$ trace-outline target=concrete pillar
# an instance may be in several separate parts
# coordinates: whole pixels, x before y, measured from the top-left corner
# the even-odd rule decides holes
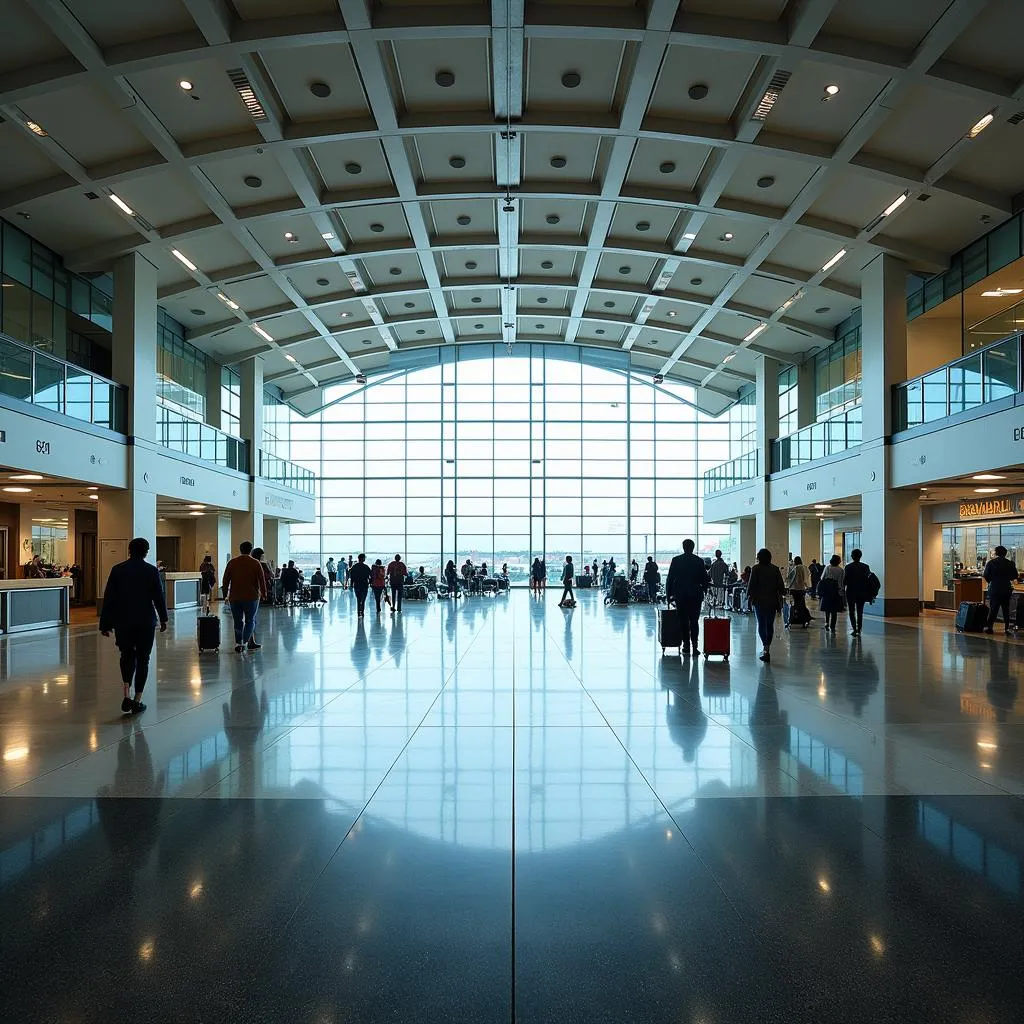
[[[816,517],[812,519],[806,518],[800,520],[799,539],[799,547],[794,549],[794,554],[799,553],[805,565],[809,564],[812,559],[822,560],[821,539],[821,529],[820,520]]]
[[[877,490],[865,491],[862,500],[862,543],[863,557],[880,579],[882,586],[878,600],[869,607],[872,614],[894,616],[915,616],[919,614],[919,596],[920,588],[918,555],[920,510],[917,493],[913,491],[893,490],[880,486]]]
[[[252,444],[254,453],[262,443],[263,431],[263,407],[264,369],[262,357],[254,356],[239,364],[238,369],[240,376],[240,433],[243,439],[249,440]],[[258,461],[254,457],[252,470],[255,476]]]
[[[264,519],[264,526],[263,530],[264,540],[263,545],[267,560],[273,562],[275,566],[286,564],[290,556],[290,524],[282,520],[268,517]]]
[[[252,542],[255,547],[264,547],[264,518],[262,513],[257,512],[233,511],[231,515],[231,543],[230,547],[232,554],[237,554],[240,544],[247,540]]]
[[[798,428],[802,428],[816,422],[817,417],[816,408],[815,381],[815,364],[813,358],[797,365],[798,378],[797,385],[797,406]]]
[[[756,516],[756,540],[758,550],[762,547],[767,548],[771,553],[773,562],[785,571],[790,550],[789,543],[789,519],[788,512],[779,512],[759,511]]]
[[[944,557],[942,533],[942,526],[931,521],[926,509],[920,507],[919,538],[919,562],[921,582],[920,598],[925,607],[934,607],[935,591],[943,589],[943,565]]]
[[[739,541],[737,561],[741,571],[746,566],[752,566],[755,560],[757,548],[756,537],[756,520],[752,516],[738,520]]]
[[[123,491],[101,491],[98,503],[97,572],[97,605],[101,606],[103,589],[113,565],[128,558],[128,542],[135,537],[144,537],[150,542],[151,550],[148,560],[155,563],[156,555],[156,493],[140,485],[143,481],[134,479],[132,489]]]
[[[891,436],[892,386],[907,380],[906,264],[894,257],[884,254],[878,256],[864,269],[862,279],[862,325],[861,330],[863,391],[862,404],[864,441],[883,440]]]
[[[117,259],[114,265],[113,326],[112,337],[112,371],[115,382],[128,386],[127,433],[151,441],[156,439],[157,317],[157,269],[135,251]]]
[[[759,493],[756,503],[757,511],[755,517],[755,550],[765,546],[772,554],[773,561],[784,568],[788,564],[789,544],[789,517],[787,512],[770,512],[767,476],[771,469],[771,442],[779,436],[779,417],[778,378],[782,365],[780,361],[760,355],[757,360],[756,375],[756,440],[761,453],[761,462],[764,472],[758,483]]]
[[[224,567],[232,555],[232,519],[230,515],[220,514],[207,514],[195,519],[196,527],[196,548],[197,566],[207,554],[211,556],[219,574],[223,572]]]
[[[218,429],[223,429],[222,417],[221,366],[208,356],[206,363],[206,384],[205,419],[207,424]]]

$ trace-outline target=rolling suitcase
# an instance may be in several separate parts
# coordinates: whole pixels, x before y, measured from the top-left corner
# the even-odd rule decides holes
[[[207,650],[218,651],[221,644],[221,623],[218,615],[200,615],[197,619],[197,639],[199,654]]]
[[[682,625],[678,609],[670,608],[658,609],[657,619],[658,641],[664,653],[667,647],[676,647],[680,652],[683,644]]]
[[[703,652],[705,660],[710,656],[721,656],[724,660],[728,660],[731,650],[731,635],[730,631],[731,623],[728,618],[706,617],[703,621]]]
[[[984,603],[962,602],[959,606],[956,618],[956,631],[961,632],[981,632],[986,626],[988,610]]]

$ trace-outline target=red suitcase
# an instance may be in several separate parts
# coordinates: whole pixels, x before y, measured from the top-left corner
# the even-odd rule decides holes
[[[728,660],[731,650],[730,618],[706,617],[703,621],[703,652],[705,660],[710,656],[720,656]]]

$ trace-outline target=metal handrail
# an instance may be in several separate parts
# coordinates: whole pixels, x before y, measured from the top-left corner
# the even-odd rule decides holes
[[[754,479],[759,475],[759,450],[754,449],[708,470],[703,475],[705,496],[715,493]]]
[[[259,476],[274,483],[310,494],[315,494],[315,473],[307,468],[273,455],[261,449],[259,449]]]
[[[831,417],[809,425],[791,434],[772,442],[772,472],[779,472],[845,451],[862,443],[862,410],[859,404]]]

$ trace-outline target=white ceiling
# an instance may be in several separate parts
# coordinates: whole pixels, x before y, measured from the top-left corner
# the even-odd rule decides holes
[[[1007,120],[1024,107],[1024,56],[1009,40],[1024,34],[1024,5],[1017,0],[661,0],[564,5],[506,0],[438,6],[333,0],[5,0],[0,63],[0,209],[83,272],[109,268],[119,255],[138,249],[158,267],[161,301],[200,347],[226,362],[262,353],[267,378],[311,408],[318,386],[385,363],[391,350],[467,342],[541,341],[629,350],[636,369],[698,383],[705,408],[721,408],[753,374],[758,353],[795,357],[829,341],[832,328],[858,305],[860,270],[880,252],[894,254],[922,273],[943,269],[950,255],[1009,214],[1024,185],[1024,162],[1000,156],[1024,153],[1024,126]],[[227,74],[242,71],[267,116],[254,121]],[[753,116],[774,76],[791,76],[763,121]],[[973,141],[969,129],[991,111],[993,123]],[[193,274],[169,254],[176,247],[199,268]],[[879,214],[904,192],[908,198],[892,215]],[[820,268],[842,248],[847,255],[826,273]],[[120,196],[138,216],[119,211],[109,193]]]

